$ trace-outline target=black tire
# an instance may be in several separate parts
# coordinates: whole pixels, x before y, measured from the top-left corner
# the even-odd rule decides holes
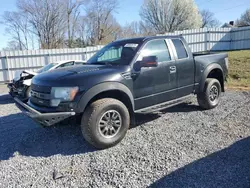
[[[203,92],[202,92],[197,95],[197,99],[200,107],[207,110],[212,109],[218,106],[219,102],[220,102],[221,90],[221,86],[220,82],[217,79],[209,78],[207,79],[206,79],[204,88]]]
[[[81,122],[81,127],[82,133],[85,139],[86,140],[95,147],[99,149],[103,149],[108,148],[114,146],[120,142],[125,136],[130,124],[130,116],[127,107],[123,103],[118,100],[110,98],[105,98],[96,101],[89,105],[83,114]],[[120,119],[119,128],[117,128],[117,123]],[[105,120],[106,116],[110,117],[109,120]],[[104,121],[108,121],[105,124],[101,125]],[[115,132],[113,136],[107,135],[104,134],[113,134]],[[116,117],[116,119],[112,119]]]

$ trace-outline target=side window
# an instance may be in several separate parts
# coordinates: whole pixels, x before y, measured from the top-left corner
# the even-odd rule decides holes
[[[172,41],[176,49],[178,59],[183,59],[188,57],[188,55],[183,43],[182,42],[180,39],[172,39]]]
[[[69,66],[73,66],[74,64],[73,60],[72,62],[65,63],[59,66],[58,68],[68,67]]]
[[[142,60],[143,57],[150,56],[156,56],[158,58],[158,62],[164,62],[172,60],[167,46],[165,40],[151,40],[153,41],[149,41],[144,47],[140,53],[139,60]]]

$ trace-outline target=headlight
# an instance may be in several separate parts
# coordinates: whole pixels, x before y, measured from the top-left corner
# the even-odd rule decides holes
[[[73,101],[79,89],[78,87],[53,87],[51,91],[52,91],[52,98],[55,99],[60,99],[60,101]]]

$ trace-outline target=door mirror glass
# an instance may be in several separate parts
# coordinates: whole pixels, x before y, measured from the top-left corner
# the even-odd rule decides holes
[[[158,61],[156,56],[145,56],[147,57],[143,57],[143,58],[141,61],[137,61],[134,65],[134,70],[138,72],[139,71],[140,71],[142,67],[157,67],[158,65]]]
[[[142,61],[140,63],[141,67],[157,67],[158,66],[157,57],[155,56],[145,56],[147,57],[143,57]]]

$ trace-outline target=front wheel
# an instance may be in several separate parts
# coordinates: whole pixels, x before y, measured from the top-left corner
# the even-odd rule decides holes
[[[220,100],[221,90],[221,86],[220,82],[216,79],[208,78],[207,80],[206,78],[205,84],[204,91],[198,94],[197,97],[198,102],[201,108],[202,107],[204,109],[210,109],[214,108],[219,105]]]
[[[130,116],[127,107],[123,103],[118,100],[110,98],[105,98],[96,101],[89,105],[83,115],[81,122],[81,127],[84,138],[91,144],[97,148],[102,149],[108,148],[113,146],[119,143],[124,137],[129,127],[130,121]]]

